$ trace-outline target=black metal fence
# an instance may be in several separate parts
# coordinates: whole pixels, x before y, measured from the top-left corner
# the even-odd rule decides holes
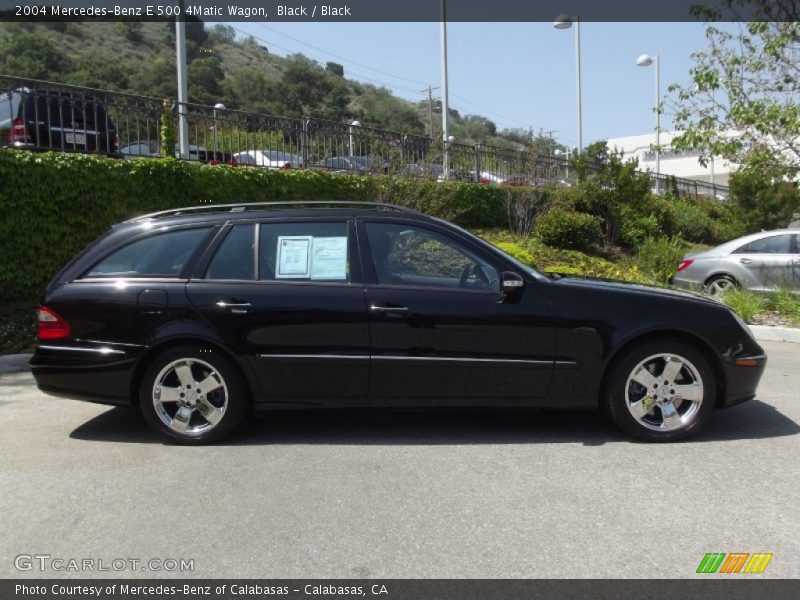
[[[211,163],[225,163],[266,168],[311,168],[360,174],[389,174],[437,180],[447,179],[497,185],[573,185],[578,175],[568,160],[559,157],[537,155],[529,151],[442,141],[423,136],[383,130],[311,117],[289,118],[188,103],[178,104],[170,100],[0,75],[0,145],[20,148],[51,149],[69,152],[102,153],[125,159],[162,156],[160,137],[162,116],[167,110],[178,140],[172,152],[175,157]],[[727,200],[728,188],[699,181],[650,174],[654,192],[672,191],[684,196]],[[185,123],[187,150],[181,155],[179,133],[181,119]]]

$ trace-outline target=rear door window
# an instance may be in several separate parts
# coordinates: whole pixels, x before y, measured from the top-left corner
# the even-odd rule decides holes
[[[788,234],[782,234],[763,238],[753,241],[741,247],[734,252],[737,254],[787,254],[791,252],[791,248],[792,236]]]
[[[251,224],[234,226],[228,233],[211,261],[205,275],[205,279],[228,280],[255,280],[255,225]]]
[[[99,262],[87,273],[85,277],[134,278],[140,277],[178,278],[201,242],[207,235],[209,228],[201,228],[187,229],[152,235],[129,244],[117,250]]]
[[[291,281],[317,281],[350,282],[349,224],[344,221],[339,222],[306,222],[264,223],[260,224],[259,243],[259,280]]]

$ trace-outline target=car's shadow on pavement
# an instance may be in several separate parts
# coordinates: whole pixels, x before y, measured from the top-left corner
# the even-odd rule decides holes
[[[274,411],[258,413],[220,445],[327,444],[402,445],[573,443],[596,446],[609,442],[632,441],[599,413],[590,411],[476,410],[454,410],[321,409],[302,411]],[[740,406],[716,412],[705,430],[685,443],[782,437],[800,433],[800,426],[768,404],[756,400]],[[151,431],[137,411],[126,408],[114,408],[77,427],[70,435],[72,439],[124,443],[160,443],[160,438]]]

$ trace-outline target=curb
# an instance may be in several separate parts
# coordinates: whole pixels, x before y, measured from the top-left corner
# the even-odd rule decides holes
[[[800,343],[800,328],[793,328],[778,326],[749,325],[749,327],[757,341],[768,341],[781,342]]]
[[[33,354],[13,354],[11,355],[0,355],[0,374],[17,372],[30,370],[28,364]]]

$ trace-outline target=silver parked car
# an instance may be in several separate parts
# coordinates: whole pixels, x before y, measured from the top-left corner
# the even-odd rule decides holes
[[[267,150],[248,150],[233,154],[234,159],[241,165],[250,165],[271,168],[271,169],[290,168],[303,168],[302,156],[285,151]]]
[[[764,231],[733,240],[705,252],[686,255],[681,262],[673,281],[675,287],[705,291],[710,294],[717,294],[735,286],[755,291],[768,291],[784,287],[800,293],[800,229],[786,229],[784,230]]]

